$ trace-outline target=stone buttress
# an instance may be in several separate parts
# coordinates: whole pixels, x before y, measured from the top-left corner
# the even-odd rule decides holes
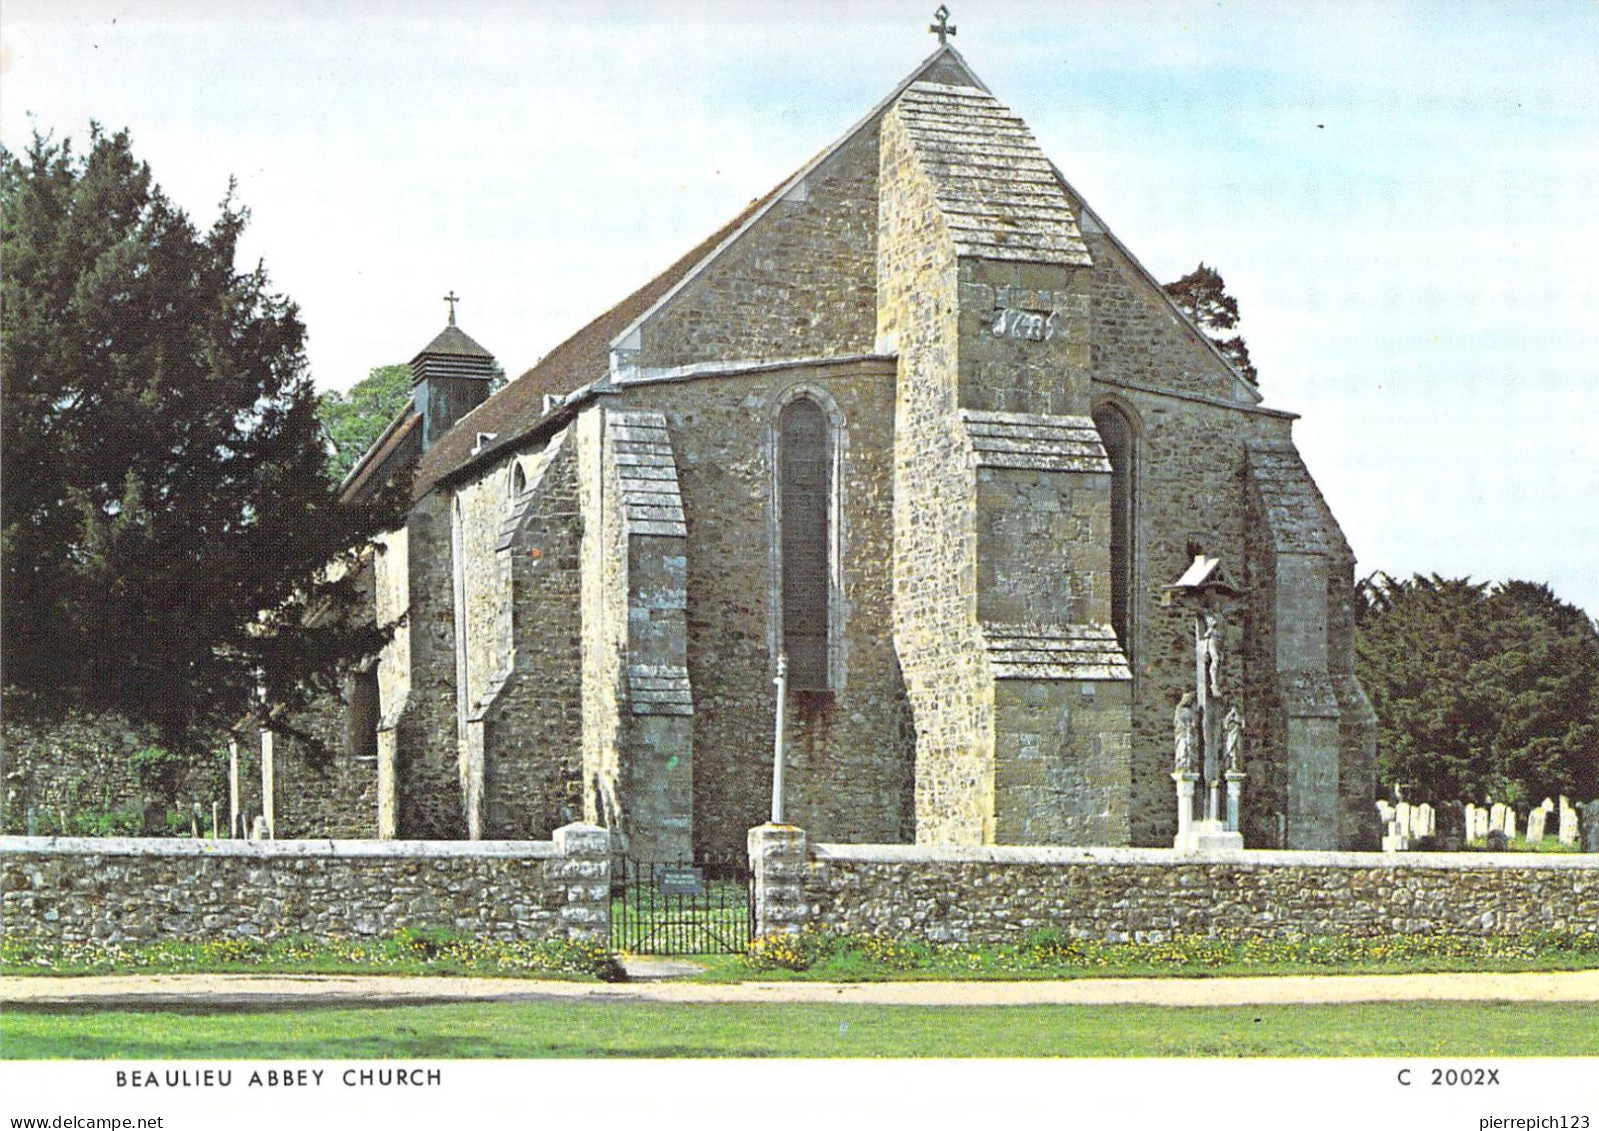
[[[1377,849],[1377,831],[1370,797],[1375,764],[1375,715],[1353,672],[1353,554],[1294,446],[1287,440],[1252,444],[1247,453],[1247,486],[1251,515],[1246,585],[1250,591],[1248,656],[1266,664],[1265,678],[1255,680],[1257,711],[1264,706],[1263,739],[1275,756],[1271,780],[1258,786],[1250,814],[1257,831],[1252,843],[1278,843],[1289,849]],[[1261,827],[1275,821],[1280,828]]]
[[[584,512],[582,601],[583,619],[583,755],[586,817],[619,833],[626,853],[642,860],[685,860],[693,853],[693,707],[687,668],[687,533],[672,446],[664,416],[657,412],[623,412],[596,406],[579,419],[579,469]]]
[[[1058,180],[1023,123],[978,87],[916,82],[881,120],[880,150],[878,334],[880,347],[897,349],[900,359],[895,431],[895,637],[916,726],[916,838],[921,843],[1124,844],[1129,841],[1130,673],[1110,626],[1110,466],[1090,415],[1089,304],[1092,261]]]

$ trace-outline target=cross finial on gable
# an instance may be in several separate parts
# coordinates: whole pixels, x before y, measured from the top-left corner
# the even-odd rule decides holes
[[[460,299],[455,293],[453,289],[443,298],[449,305],[449,325],[453,326],[456,324],[455,309],[455,305]]]
[[[947,37],[957,34],[957,27],[948,24],[949,12],[947,6],[941,4],[935,12],[934,15],[937,22],[929,27],[929,32],[937,35],[941,46],[946,45]]]

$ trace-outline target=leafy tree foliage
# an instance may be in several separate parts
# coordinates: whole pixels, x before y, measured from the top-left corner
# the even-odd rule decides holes
[[[265,269],[235,270],[235,250],[248,218],[229,190],[215,222],[203,233],[155,186],[149,167],[135,158],[126,132],[109,134],[92,125],[86,153],[37,135],[22,156],[0,147],[0,218],[3,222],[3,444],[6,484],[0,504],[7,714],[49,717],[73,710],[110,710],[158,728],[170,746],[193,748],[202,731],[266,713],[265,703],[302,707],[313,690],[329,687],[339,665],[379,649],[386,633],[356,617],[354,564],[374,533],[398,523],[400,494],[391,490],[364,507],[340,506],[330,483],[297,307],[271,290]]]
[[[1215,332],[1235,329],[1239,320],[1237,300],[1226,292],[1224,279],[1219,272],[1201,262],[1195,270],[1163,288],[1209,337],[1223,355],[1252,385],[1258,384],[1258,374],[1250,359],[1248,348],[1242,336],[1223,337]]]
[[[329,475],[339,483],[411,398],[411,372],[408,365],[397,364],[371,368],[367,377],[350,388],[347,393],[332,392],[323,395],[318,412],[325,432],[334,449],[329,462]]]
[[[1563,793],[1581,799],[1599,797],[1599,627],[1579,609],[1559,600],[1547,586],[1517,580],[1498,586],[1435,576],[1398,581],[1375,575],[1362,583],[1357,607],[1356,670],[1377,711],[1379,775],[1386,784],[1402,783],[1419,800],[1494,800],[1532,803]]]

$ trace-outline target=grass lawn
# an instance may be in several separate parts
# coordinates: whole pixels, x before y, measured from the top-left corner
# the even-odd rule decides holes
[[[305,1009],[217,1014],[161,1011],[9,1011],[0,1018],[0,1057],[7,1059],[109,1059],[693,1057],[1102,1057],[1599,1056],[1599,1006],[1563,1004],[1422,1003],[1184,1008],[1137,1006],[904,1007],[795,1004],[682,1004],[564,1001],[459,1004],[368,1009]]]

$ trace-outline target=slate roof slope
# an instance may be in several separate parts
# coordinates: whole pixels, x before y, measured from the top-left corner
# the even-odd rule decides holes
[[[1106,625],[983,625],[984,642],[994,679],[1129,681],[1131,673],[1112,628]]]
[[[1052,416],[967,409],[960,412],[977,466],[1033,470],[1110,473],[1111,466],[1092,418],[1081,416]]]
[[[1024,122],[985,90],[920,81],[908,86],[899,101],[897,111],[944,216],[959,256],[1091,267],[1092,259],[1067,198],[1052,166]]]
[[[658,412],[615,412],[607,414],[605,421],[607,444],[616,466],[627,529],[630,534],[676,536],[686,536],[685,519],[668,428],[664,415]]]
[[[428,346],[418,352],[418,358],[431,354],[435,355],[492,358],[492,354],[453,323],[444,328]]]
[[[1248,475],[1264,506],[1265,518],[1276,548],[1279,552],[1351,555],[1350,548],[1298,451],[1290,444],[1254,444],[1247,449]]]

